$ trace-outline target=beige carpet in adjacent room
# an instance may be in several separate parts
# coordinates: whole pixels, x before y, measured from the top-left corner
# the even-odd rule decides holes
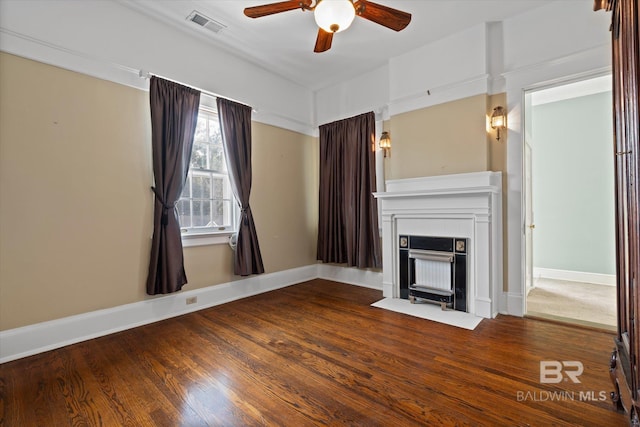
[[[611,330],[615,330],[617,322],[616,313],[616,286],[611,286],[564,281],[539,278],[535,280],[535,286],[527,295],[527,315],[603,328]]]

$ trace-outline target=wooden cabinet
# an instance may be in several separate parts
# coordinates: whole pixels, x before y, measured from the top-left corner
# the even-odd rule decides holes
[[[640,426],[640,380],[638,363],[640,354],[640,297],[638,291],[638,281],[640,277],[640,230],[639,193],[640,125],[639,115],[640,65],[640,36],[638,27],[640,19],[638,0],[595,0],[594,10],[605,9],[611,13],[613,84],[614,148],[616,181],[616,220],[618,331],[611,359],[611,376],[615,388],[612,398],[617,407],[626,411],[631,425]]]

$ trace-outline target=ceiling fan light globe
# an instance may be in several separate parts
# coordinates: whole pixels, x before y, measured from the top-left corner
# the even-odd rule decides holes
[[[355,9],[352,2],[349,0],[322,0],[316,7],[314,13],[314,17],[318,26],[327,32],[336,33],[343,31],[349,27],[355,18]]]

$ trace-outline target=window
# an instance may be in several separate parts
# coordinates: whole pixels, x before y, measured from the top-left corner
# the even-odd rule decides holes
[[[182,194],[178,202],[179,219],[183,236],[234,232],[236,227],[236,204],[232,193],[223,150],[221,134],[217,114],[212,110],[201,106],[198,117],[191,157],[190,168]]]

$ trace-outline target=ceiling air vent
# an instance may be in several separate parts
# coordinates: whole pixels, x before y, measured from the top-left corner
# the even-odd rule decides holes
[[[207,17],[199,12],[194,10],[186,19],[190,21],[215,33],[219,33],[219,32],[227,27],[221,23]]]

